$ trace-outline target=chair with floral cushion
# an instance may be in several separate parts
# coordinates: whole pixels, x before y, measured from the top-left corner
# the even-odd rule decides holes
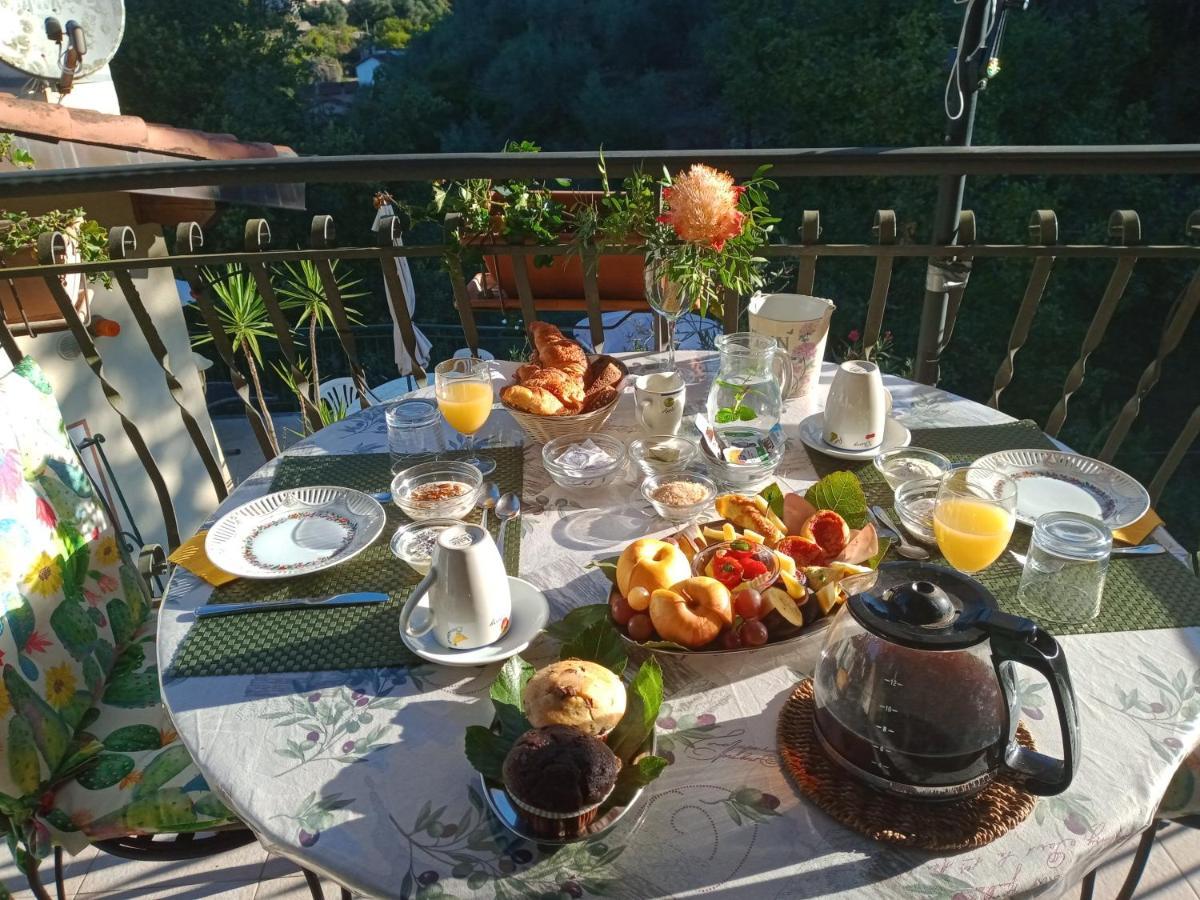
[[[75,852],[90,843],[119,856],[162,859],[192,858],[250,843],[254,837],[211,790],[177,736],[160,697],[155,644],[156,615],[146,584],[120,544],[112,520],[71,444],[48,382],[28,357],[0,378],[0,817],[12,854],[38,898],[49,898],[38,877],[39,861],[54,850],[57,893],[62,899],[62,848]],[[175,841],[152,838],[175,834]]]

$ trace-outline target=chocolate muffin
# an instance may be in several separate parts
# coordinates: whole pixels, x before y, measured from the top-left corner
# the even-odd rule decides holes
[[[505,758],[502,772],[505,790],[521,818],[536,836],[551,838],[579,837],[596,818],[600,806],[613,790],[621,765],[619,758],[600,740],[573,727],[552,725],[528,731],[517,740]]]
[[[577,659],[569,659],[553,663],[536,672],[523,691],[523,708],[531,724],[536,727],[552,725],[568,725],[600,738],[607,736],[623,717],[626,706],[626,690],[619,677],[609,669],[596,663]]]

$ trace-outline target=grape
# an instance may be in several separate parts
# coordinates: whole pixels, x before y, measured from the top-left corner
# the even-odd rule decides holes
[[[738,631],[735,629],[731,628],[721,633],[720,642],[723,649],[732,650],[739,649],[742,645],[742,641]]]
[[[751,646],[761,646],[768,642],[768,629],[761,621],[755,620],[751,620],[744,623],[741,630],[741,639],[744,644]]]
[[[650,600],[650,591],[643,587],[639,586],[631,589],[627,598],[630,606],[636,611],[644,611],[649,608]]]
[[[654,628],[649,615],[645,613],[636,613],[628,620],[627,630],[631,639],[640,642],[651,640],[654,636]]]
[[[622,627],[626,626],[634,615],[635,611],[630,605],[625,597],[614,591],[610,597],[610,609],[612,618],[617,625]]]
[[[760,618],[764,610],[763,597],[759,591],[751,588],[745,588],[733,596],[733,603],[736,613],[746,620],[755,620]]]

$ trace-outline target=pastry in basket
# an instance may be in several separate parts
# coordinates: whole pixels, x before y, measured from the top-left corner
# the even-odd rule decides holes
[[[601,408],[615,400],[620,392],[613,386],[602,385],[598,387],[594,386],[585,392],[582,407],[582,412],[590,412]]]
[[[545,368],[560,369],[581,380],[588,369],[586,354],[578,344],[564,337],[557,327],[549,323],[535,322],[530,328],[538,364]]]
[[[506,386],[501,392],[501,400],[506,404],[518,410],[538,415],[549,416],[561,415],[565,412],[565,408],[560,400],[548,390],[540,387],[529,387],[522,384]]]
[[[610,356],[600,356],[590,363],[584,377],[584,382],[589,393],[604,388],[616,388],[623,376],[622,370]]]
[[[767,545],[772,547],[782,539],[787,533],[781,521],[770,509],[766,499],[759,495],[724,494],[716,497],[715,506],[718,514],[740,528],[749,529],[763,537]]]
[[[585,393],[582,381],[558,369],[543,367],[519,380],[521,385],[530,388],[541,388],[553,394],[563,405],[567,414],[577,413],[583,408],[585,401]]]

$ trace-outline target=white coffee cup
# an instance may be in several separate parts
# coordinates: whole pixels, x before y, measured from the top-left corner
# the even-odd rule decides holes
[[[448,649],[469,650],[495,643],[508,631],[511,614],[511,601],[507,574],[500,554],[490,534],[478,525],[460,524],[443,529],[433,550],[430,571],[415,588],[401,611],[400,628],[411,637],[420,637],[432,631],[437,642]],[[415,627],[411,621],[414,610],[427,593],[429,600],[429,609],[424,621]]]
[[[686,384],[679,372],[655,372],[638,376],[634,383],[634,397],[637,419],[644,432],[651,435],[676,435],[681,427],[686,401]]]
[[[891,396],[883,386],[881,372],[876,364],[861,360],[851,360],[842,363],[835,373],[824,411],[824,441],[832,446],[854,451],[875,449],[882,444],[887,418],[891,409]]]

